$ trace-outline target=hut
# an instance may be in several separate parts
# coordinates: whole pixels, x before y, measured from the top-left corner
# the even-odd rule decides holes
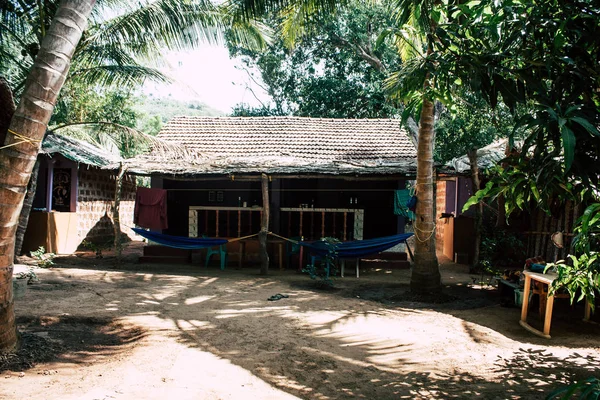
[[[407,180],[414,179],[416,171],[416,150],[414,144],[397,119],[328,119],[296,117],[175,117],[166,124],[158,136],[162,141],[185,147],[185,155],[159,150],[127,162],[129,173],[151,176],[152,188],[166,191],[168,227],[161,232],[176,236],[243,237],[261,230],[262,213],[268,213],[270,231],[280,236],[316,240],[323,237],[334,237],[343,241],[380,237],[404,232],[406,221],[403,215],[395,215],[395,192],[405,188]]]
[[[25,254],[42,246],[49,252],[60,254],[71,254],[85,241],[98,246],[109,244],[114,239],[113,220],[112,213],[114,205],[117,176],[120,168],[121,158],[88,143],[54,133],[48,133],[43,141],[41,151],[38,157],[39,169],[35,196],[23,242],[22,250]],[[120,214],[122,223],[132,226],[136,186],[135,177],[125,177],[122,187]]]

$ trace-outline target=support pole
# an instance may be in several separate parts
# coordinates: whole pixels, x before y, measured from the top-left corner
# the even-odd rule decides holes
[[[267,251],[267,233],[269,229],[269,219],[270,209],[269,204],[268,179],[267,175],[263,173],[261,176],[261,183],[262,195],[263,211],[261,217],[261,229],[259,234],[260,254],[261,265],[260,274],[264,275],[268,274],[269,258]]]
[[[124,177],[126,173],[126,168],[121,162],[118,174],[116,178],[113,214],[114,240],[114,245],[117,261],[119,264],[121,260],[122,246],[121,234],[120,221],[120,205],[122,194],[122,190]]]

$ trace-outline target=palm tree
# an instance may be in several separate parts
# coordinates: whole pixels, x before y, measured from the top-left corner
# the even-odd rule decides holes
[[[224,24],[229,24],[231,35],[238,40],[257,43],[263,39],[259,34],[260,27],[244,16],[239,7],[223,6],[219,11],[209,2],[180,2],[176,0],[158,0],[153,3],[136,3],[139,7],[125,14],[112,11],[107,7],[119,4],[108,0],[101,2],[93,15],[94,0],[63,0],[59,3],[52,0],[41,3],[24,0],[17,2],[5,1],[0,4],[0,65],[13,83],[20,100],[15,113],[4,113],[0,126],[7,126],[4,147],[0,148],[0,200],[3,204],[0,214],[0,353],[14,348],[17,340],[12,295],[12,277],[15,234],[27,186],[48,124],[72,63],[74,67],[70,79],[96,84],[130,85],[148,78],[165,79],[156,68],[146,68],[138,59],[157,60],[162,48],[179,48],[196,44],[199,39],[216,38]],[[2,81],[0,88],[0,100],[7,104],[12,100],[12,93]],[[90,15],[92,23],[90,29],[84,33]]]
[[[209,2],[181,2],[177,0],[161,0],[131,3],[104,0],[97,5],[90,16],[90,23],[73,56],[71,69],[65,85],[71,88],[91,87],[95,91],[117,88],[128,90],[138,87],[148,79],[165,82],[171,80],[157,68],[167,63],[162,56],[167,48],[173,50],[193,47],[202,41],[215,42],[222,36],[223,28],[227,25],[231,39],[246,46],[259,47],[264,44],[262,27],[253,21],[241,18],[239,10],[235,7],[215,6]],[[3,2],[0,8],[0,24],[8,34],[0,36],[0,42],[7,50],[0,53],[0,63],[13,81],[14,92],[20,94],[25,80],[25,74],[31,66],[50,22],[48,16],[53,14],[57,6],[57,0],[50,0],[42,3],[32,2]],[[35,191],[36,179],[31,179],[20,218],[20,226],[17,232],[15,255],[19,254],[27,225]],[[73,101],[72,95],[58,97],[58,102],[62,109],[68,108],[68,100]],[[108,121],[77,120],[69,123],[102,122],[103,129]],[[10,114],[1,120],[10,121]],[[3,97],[0,92],[0,105]],[[0,134],[6,130],[0,128]],[[124,132],[119,128],[115,132]]]
[[[0,201],[3,205],[0,216],[0,351],[12,350],[17,343],[12,287],[13,253],[15,234],[26,188],[43,138],[56,101],[69,69],[71,59],[87,23],[94,1],[90,0],[64,0],[59,6],[40,48],[23,89],[20,101],[10,123],[4,146],[0,151],[0,165],[2,169],[0,176]]]
[[[397,45],[399,54],[404,61],[400,70],[390,74],[386,82],[387,87],[393,97],[400,98],[408,102],[406,111],[415,111],[420,115],[418,133],[416,194],[418,199],[415,213],[416,217],[414,222],[415,238],[414,266],[411,275],[411,291],[425,293],[438,292],[441,288],[441,278],[436,254],[435,235],[435,189],[433,152],[435,141],[435,132],[434,127],[435,117],[434,102],[439,94],[435,89],[435,78],[431,72],[435,69],[435,65],[430,58],[433,53],[433,40],[436,22],[433,18],[434,2],[430,0],[396,0],[393,11],[399,27],[387,30],[386,35],[393,34]]]

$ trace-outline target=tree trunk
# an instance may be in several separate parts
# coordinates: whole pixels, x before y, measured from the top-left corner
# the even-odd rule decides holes
[[[480,202],[475,206],[475,216],[474,239],[474,249],[473,258],[471,264],[471,268],[476,268],[479,263],[481,238],[482,234],[482,226],[483,204],[484,203]],[[466,152],[469,160],[474,193],[475,192],[480,189],[480,184],[478,162],[477,149],[472,149]]]
[[[13,92],[5,78],[0,76],[0,143],[4,143],[6,137],[7,131],[11,121],[16,108],[14,101]]]
[[[118,264],[121,260],[122,248],[121,234],[120,221],[120,204],[122,193],[122,187],[124,178],[126,171],[126,167],[121,162],[118,174],[116,178],[116,182],[113,212],[114,241],[115,252]]]
[[[16,234],[15,243],[15,251],[14,256],[15,258],[20,255],[24,239],[24,236],[26,232],[31,211],[36,193],[40,160],[36,160],[27,188],[23,205],[19,218],[19,223]]]
[[[496,222],[496,227],[502,229],[506,228],[506,219],[505,198],[502,192],[498,197],[497,202],[498,210],[498,214]],[[507,140],[505,151],[505,157],[509,156],[511,152],[511,141]],[[509,165],[506,161],[501,164],[504,169]]]
[[[12,279],[15,236],[26,190],[36,159],[59,93],[67,75],[75,48],[80,39],[95,0],[62,0],[42,44],[33,66],[28,76],[22,97],[11,121],[4,145],[0,152],[0,223],[0,352],[12,351],[17,344],[12,287]]]
[[[263,204],[263,208],[261,222],[261,230],[259,234],[260,254],[261,265],[260,270],[260,274],[264,275],[268,274],[269,260],[267,249],[267,233],[269,229],[269,214],[270,210],[269,203],[268,182],[268,178],[266,174],[262,174],[261,178],[262,198]]]
[[[416,187],[417,203],[415,212],[416,216],[414,225],[415,237],[414,265],[411,276],[411,291],[418,293],[429,293],[441,291],[441,278],[436,254],[435,237],[435,204],[433,172],[433,148],[435,140],[434,125],[434,103],[424,98],[420,119],[417,161],[417,178]]]

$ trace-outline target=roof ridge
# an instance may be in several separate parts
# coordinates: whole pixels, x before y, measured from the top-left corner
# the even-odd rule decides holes
[[[167,124],[176,119],[186,119],[209,120],[295,120],[318,121],[350,121],[354,122],[367,121],[396,121],[401,122],[401,119],[397,118],[332,118],[296,116],[207,116],[185,115],[178,115],[169,120]]]

